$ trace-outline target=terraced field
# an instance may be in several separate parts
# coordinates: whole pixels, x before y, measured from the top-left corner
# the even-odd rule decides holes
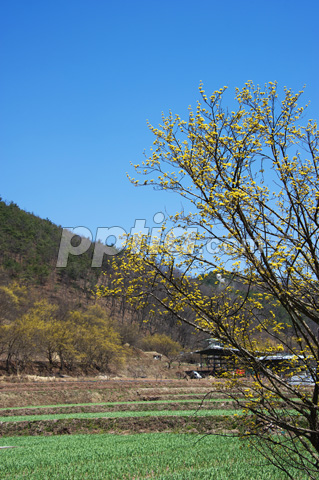
[[[258,456],[250,451],[247,445],[235,436],[241,412],[206,380],[157,382],[153,381],[111,381],[93,380],[83,381],[69,380],[65,381],[11,383],[0,381],[0,447],[15,447],[11,448],[0,448],[0,479],[7,479],[127,479],[138,480],[154,478],[163,480],[176,479],[250,479],[258,475],[260,480],[285,478]]]

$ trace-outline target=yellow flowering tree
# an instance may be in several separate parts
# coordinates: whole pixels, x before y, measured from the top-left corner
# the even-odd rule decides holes
[[[131,182],[171,191],[183,198],[183,209],[168,219],[176,227],[167,234],[168,222],[155,239],[144,236],[128,239],[127,248],[121,257],[114,259],[113,277],[108,287],[100,289],[99,295],[123,295],[123,279],[126,279],[125,296],[138,309],[148,304],[154,315],[172,312],[176,318],[210,334],[236,350],[238,362],[254,375],[252,380],[238,379],[236,399],[247,410],[244,432],[268,458],[292,478],[291,467],[307,471],[310,478],[317,478],[319,463],[318,375],[319,275],[319,186],[318,131],[316,121],[310,120],[303,125],[304,107],[298,105],[302,92],[295,93],[286,88],[279,100],[277,84],[270,82],[262,88],[249,82],[240,90],[236,88],[236,106],[232,112],[222,106],[226,86],[208,97],[200,85],[201,100],[185,120],[170,112],[159,127],[149,126],[155,138],[150,156],[134,168],[142,179],[131,178]],[[287,362],[273,369],[264,358],[280,351],[286,355]],[[310,385],[303,385],[305,378]]]

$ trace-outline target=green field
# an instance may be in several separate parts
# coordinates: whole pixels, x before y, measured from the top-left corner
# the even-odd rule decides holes
[[[185,400],[184,383],[178,388],[177,384],[139,383],[100,384],[95,388],[90,385],[90,395],[107,400],[96,402],[80,402],[84,396],[81,382],[75,383],[55,385],[10,385],[1,389],[2,407],[0,411],[0,446],[16,447],[0,449],[0,479],[63,480],[109,480],[142,480],[146,479],[171,480],[286,480],[287,477],[249,447],[247,442],[238,438],[241,410],[234,409],[234,403],[217,392],[206,398],[207,385],[194,383],[189,387],[197,390],[196,399],[191,393]],[[292,471],[295,480],[306,480],[307,477]],[[79,402],[74,401],[79,395]],[[205,435],[209,431],[214,434]],[[62,401],[68,399],[69,403]]]
[[[260,480],[284,480],[285,476],[272,467],[267,465],[263,458],[258,456],[237,438],[230,437],[151,433],[151,434],[119,435],[81,435],[42,437],[14,437],[0,439],[0,445],[10,445],[18,448],[0,449],[1,463],[0,479],[62,480],[79,480],[88,479],[118,480],[122,479],[133,480],[151,479],[164,480],[250,480],[256,478]],[[308,478],[295,476],[296,480]]]
[[[33,421],[48,420],[71,419],[105,418],[141,417],[154,416],[190,416],[227,416],[239,414],[238,410],[225,410],[221,409],[209,410],[202,410],[185,410],[169,411],[165,410],[157,411],[140,411],[100,412],[96,412],[92,413],[88,412],[78,413],[39,415],[12,416],[0,417],[0,422],[12,422]]]

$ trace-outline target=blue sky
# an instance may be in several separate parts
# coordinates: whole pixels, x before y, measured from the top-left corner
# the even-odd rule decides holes
[[[0,193],[3,199],[17,203],[21,208],[66,227],[84,226],[91,229],[118,225],[129,231],[135,219],[146,219],[148,225],[153,226],[153,215],[160,211],[174,212],[181,207],[180,200],[169,193],[154,191],[149,188],[134,188],[126,178],[126,171],[135,176],[130,162],[137,163],[143,159],[143,151],[149,149],[153,140],[146,123],[147,119],[156,126],[161,120],[161,111],[187,114],[188,105],[195,105],[199,98],[198,87],[201,79],[208,94],[226,84],[233,99],[235,86],[241,87],[248,80],[261,84],[277,80],[280,87],[287,86],[299,91],[306,83],[305,102],[310,99],[309,117],[319,118],[318,69],[318,31],[319,5],[316,0],[303,1],[209,1],[167,0],[157,1],[57,0],[50,2],[35,0],[1,1],[0,30],[0,157],[1,162]]]

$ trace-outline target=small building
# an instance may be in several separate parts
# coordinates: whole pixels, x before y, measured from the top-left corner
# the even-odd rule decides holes
[[[245,363],[243,358],[241,359],[240,350],[233,348],[225,347],[223,343],[216,339],[207,339],[205,348],[192,353],[199,354],[199,367],[195,369],[203,376],[218,376],[228,372],[238,375],[253,374],[258,374],[258,364],[273,371],[282,377],[289,377],[294,374],[302,372],[305,374],[314,374],[316,371],[316,366],[312,358],[301,355],[296,355],[284,353],[270,354],[262,354],[262,352],[255,352],[256,365],[255,369],[245,367]],[[185,373],[190,375],[191,371]]]
[[[308,372],[316,370],[315,361],[310,357],[306,357],[303,355],[296,355],[284,353],[276,353],[278,354],[271,355],[271,354],[258,357],[257,358],[258,361],[271,370],[284,377],[291,375],[294,373],[300,373],[301,371]]]
[[[161,361],[163,355],[155,351],[147,351],[149,352],[145,352],[143,353],[150,357],[154,360],[158,360]]]
[[[242,374],[242,369],[239,364],[238,355],[239,350],[232,348],[224,347],[223,343],[216,339],[207,339],[207,345],[201,350],[193,352],[200,355],[200,368],[198,372],[206,376],[208,375],[217,376],[229,371],[236,372],[240,371]]]

